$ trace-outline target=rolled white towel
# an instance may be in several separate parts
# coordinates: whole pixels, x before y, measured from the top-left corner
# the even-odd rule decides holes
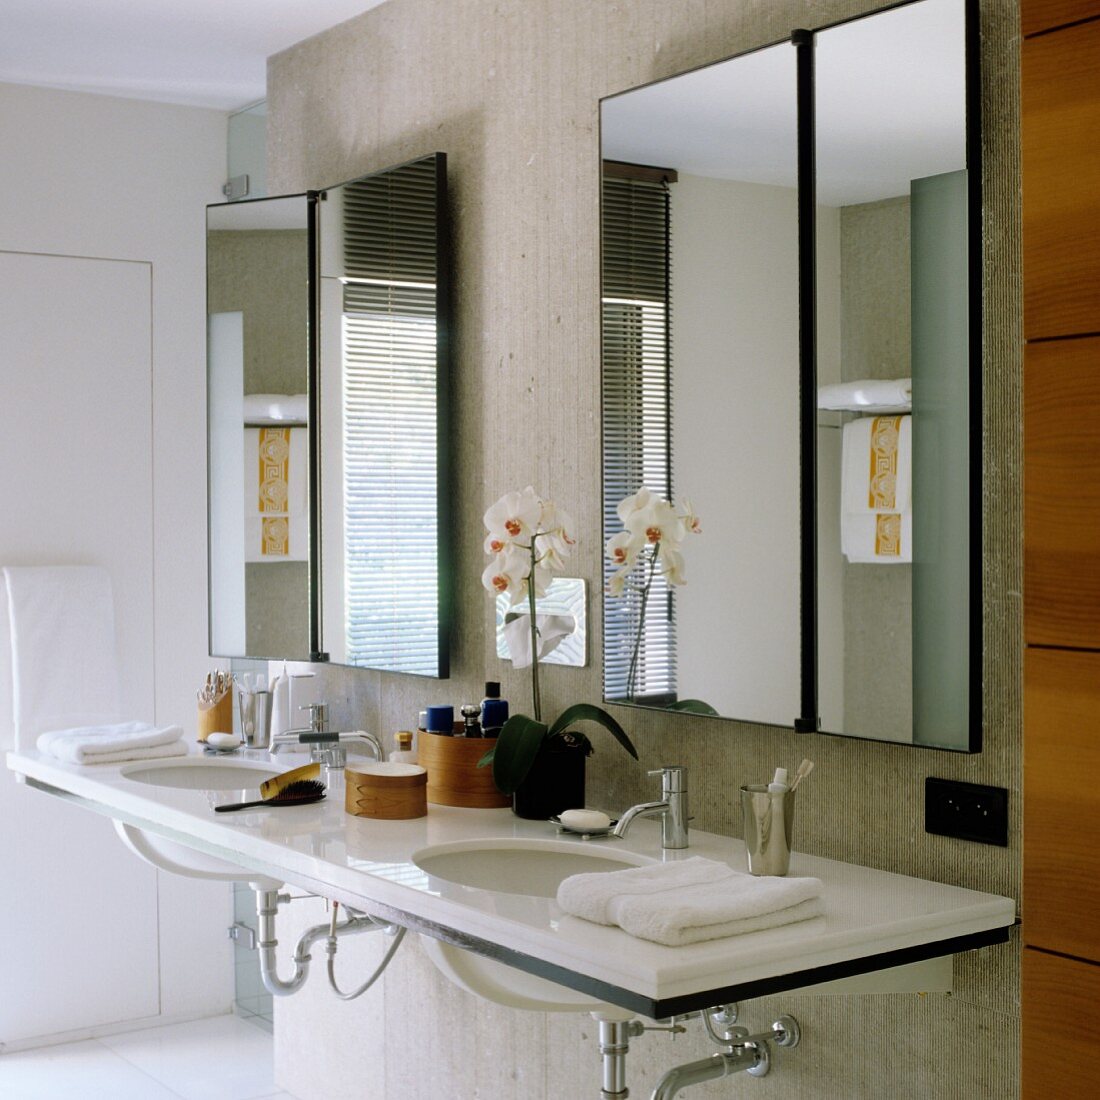
[[[721,862],[695,857],[673,863],[648,865],[617,872],[580,874],[566,879],[560,885],[556,901],[567,913],[598,923],[617,926],[632,935],[673,947],[776,927],[820,916],[822,884],[817,878],[761,878],[738,872]]]
[[[183,730],[179,725],[156,727],[148,723],[133,721],[108,725],[79,727],[51,731],[41,734],[36,742],[38,750],[64,762],[80,764],[109,763],[187,755],[187,746],[182,742]]]
[[[306,394],[245,394],[243,400],[244,422],[256,424],[262,423],[305,422],[308,418],[308,398]]]
[[[864,412],[895,411],[909,410],[912,406],[912,378],[891,379],[867,379],[819,386],[817,405],[818,409]]]

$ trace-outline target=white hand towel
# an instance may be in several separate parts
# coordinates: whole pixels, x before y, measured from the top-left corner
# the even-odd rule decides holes
[[[505,624],[502,631],[514,669],[528,668],[532,663],[529,614],[516,614],[510,618],[506,615]],[[573,634],[576,624],[573,616],[566,614],[549,614],[537,613],[538,639],[538,655],[541,660],[550,654],[566,638]]]
[[[848,561],[858,563],[901,564],[912,562],[912,416],[863,417],[844,425],[842,440],[841,516],[841,549]]]
[[[182,742],[183,731],[180,726],[155,727],[148,723],[133,721],[108,725],[80,727],[50,731],[42,734],[37,741],[38,750],[65,762],[80,764],[112,763],[133,760],[187,755],[187,746]]]
[[[285,468],[285,482],[278,491],[273,503],[284,505],[265,512],[260,511],[261,482],[260,443],[262,429],[246,429],[244,453],[245,471],[244,483],[245,541],[245,560],[249,562],[306,561],[308,556],[308,431],[304,428],[289,428],[290,445]],[[265,539],[265,522],[280,526],[275,538]],[[276,552],[285,537],[285,553]]]
[[[36,737],[45,730],[77,725],[117,721],[120,709],[112,588],[109,574],[102,568],[86,566],[59,567],[6,567],[3,571],[6,586],[11,646],[13,717],[16,748],[32,748]]]
[[[565,879],[558,889],[557,902],[567,913],[601,924],[616,925],[632,935],[671,946],[677,946],[785,925],[820,915],[822,883],[817,878],[761,878],[738,872],[721,862],[695,857],[672,863],[648,865],[618,872],[581,874]]]
[[[817,405],[819,409],[863,412],[868,413],[909,410],[912,406],[912,388],[911,377],[891,380],[869,379],[819,386]]]

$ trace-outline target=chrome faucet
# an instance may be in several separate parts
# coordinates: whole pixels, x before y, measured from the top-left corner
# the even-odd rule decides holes
[[[286,730],[273,736],[270,752],[274,755],[287,746],[303,744],[310,746],[311,762],[317,762],[330,768],[343,768],[346,764],[348,744],[360,743],[366,746],[377,761],[384,761],[384,753],[381,743],[375,734],[364,731],[338,732],[327,729],[327,704],[316,703],[299,708],[310,712],[310,725],[306,728]]]
[[[661,815],[662,849],[683,849],[688,847],[688,817],[687,770],[685,766],[671,765],[646,773],[650,776],[660,776],[662,780],[662,797],[660,801],[647,802],[632,807],[624,813],[613,831],[613,835],[623,838],[635,818]]]

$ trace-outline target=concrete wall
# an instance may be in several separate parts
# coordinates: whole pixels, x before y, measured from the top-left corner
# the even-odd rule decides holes
[[[531,483],[574,513],[580,535],[575,572],[598,590],[601,556],[599,406],[598,98],[787,36],[792,27],[820,25],[876,8],[874,0],[635,0],[629,4],[580,0],[394,0],[274,58],[269,67],[270,191],[278,194],[327,185],[438,149],[448,152],[455,228],[455,336],[456,593],[458,613],[452,681],[439,684],[393,675],[329,670],[333,717],[388,734],[409,724],[426,701],[478,698],[482,680],[492,670],[513,700],[527,698],[527,679],[500,666],[493,654],[491,602],[480,586],[483,508],[505,490]],[[805,737],[747,724],[619,710],[643,757],[636,766],[597,731],[589,799],[617,811],[653,792],[644,770],[673,759],[690,767],[697,827],[735,835],[737,785],[810,755],[818,764],[801,805],[796,843],[813,853],[1015,896],[1019,889],[1020,681],[1018,50],[1017,4],[987,0],[982,4],[985,138],[985,389],[984,752],[975,758],[851,738]],[[383,988],[350,1005],[337,1004],[321,987],[277,1007],[279,1080],[304,1097],[345,1095],[367,1062],[386,1100],[426,1095],[554,1098],[594,1095],[598,1086],[594,1028],[586,1019],[531,1016],[477,1004],[432,973],[416,951],[402,952]],[[805,1023],[804,1045],[767,1080],[732,1086],[782,1098],[1009,1098],[1018,1094],[1018,950],[1015,942],[960,958],[954,995],[778,998],[751,1007],[753,1024],[790,1009]],[[1002,851],[924,834],[923,781],[929,774],[996,784],[1010,789],[1010,846]],[[631,1069],[634,1089],[643,1094],[669,1064],[709,1052],[697,1037],[675,1045],[649,1036]],[[585,669],[547,668],[543,688],[547,710],[600,697],[599,664]],[[592,653],[600,653],[599,621],[594,621]],[[722,1085],[695,1095],[727,1095]]]

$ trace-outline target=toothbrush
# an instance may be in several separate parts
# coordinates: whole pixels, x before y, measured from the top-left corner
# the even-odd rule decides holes
[[[799,766],[795,774],[795,776],[790,788],[792,793],[796,790],[802,780],[806,778],[814,768],[814,763],[808,759],[804,759]]]

